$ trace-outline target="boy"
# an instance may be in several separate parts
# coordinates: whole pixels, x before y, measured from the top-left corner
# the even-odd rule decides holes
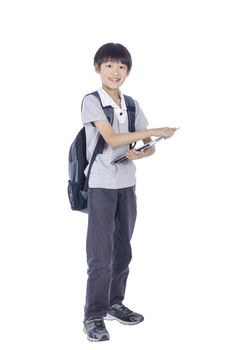
[[[94,58],[95,71],[99,74],[103,86],[98,90],[103,106],[111,105],[114,109],[113,126],[109,123],[98,99],[92,95],[88,95],[83,99],[82,120],[86,129],[87,147],[87,158],[90,160],[100,132],[106,143],[103,153],[98,155],[93,164],[89,180],[88,209],[87,252],[88,273],[84,325],[84,330],[87,334],[88,341],[100,341],[109,340],[109,334],[105,326],[104,319],[116,320],[123,324],[132,325],[142,322],[144,318],[141,314],[132,311],[123,305],[127,278],[129,271],[128,267],[131,259],[131,247],[130,243],[136,219],[135,172],[135,164],[131,161],[152,155],[155,151],[154,147],[141,152],[134,150],[129,150],[129,145],[142,139],[144,143],[150,142],[152,136],[162,136],[166,138],[174,134],[176,128],[168,128],[146,129],[148,123],[137,101],[135,101],[136,110],[135,127],[136,132],[128,132],[128,117],[124,98],[119,89],[128,76],[132,66],[132,60],[129,52],[122,44],[108,43],[99,48]],[[128,160],[114,165],[110,162],[127,151]]]

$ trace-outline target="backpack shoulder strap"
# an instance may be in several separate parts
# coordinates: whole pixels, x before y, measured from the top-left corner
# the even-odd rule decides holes
[[[124,94],[124,98],[127,109],[128,119],[128,128],[129,132],[135,132],[135,124],[136,110],[135,103],[132,97],[125,95]],[[134,148],[136,144],[136,141],[134,144],[130,144],[130,149]]]
[[[134,132],[135,130],[135,120],[136,112],[135,103],[132,97],[125,95],[124,94],[125,103],[127,108],[128,118],[128,129],[130,132]]]
[[[105,141],[101,135],[99,134],[98,140],[92,155],[89,166],[86,180],[84,188],[84,191],[87,191],[90,174],[93,163],[97,155],[103,153],[104,148],[105,144]],[[82,101],[81,107],[82,109],[84,98],[89,95],[94,95],[99,101],[104,112],[106,117],[112,126],[114,118],[114,110],[112,106],[103,106],[101,100],[100,96],[98,92],[99,91],[95,91],[86,95],[85,95]],[[93,122],[93,126],[95,126],[94,124]]]

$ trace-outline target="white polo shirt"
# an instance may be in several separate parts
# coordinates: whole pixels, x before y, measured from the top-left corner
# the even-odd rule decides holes
[[[114,165],[110,163],[117,157],[125,153],[129,150],[129,145],[114,148],[107,144],[106,144],[102,154],[97,155],[92,167],[89,182],[89,188],[99,188],[116,189],[134,186],[136,183],[136,178],[135,176],[136,168],[133,161],[128,160]],[[87,158],[90,162],[99,134],[97,128],[90,124],[93,122],[107,119],[99,101],[94,95],[89,95],[84,98],[82,109],[82,120],[86,130],[87,148]],[[112,127],[116,133],[124,133],[128,132],[128,122],[127,109],[123,95],[120,92],[121,100],[121,108],[117,106],[111,97],[101,88],[98,91],[101,99],[102,105],[105,106],[111,105],[114,109],[114,119]],[[135,131],[147,129],[148,122],[137,101],[135,101],[136,110],[135,125]],[[85,171],[87,175],[88,166]]]

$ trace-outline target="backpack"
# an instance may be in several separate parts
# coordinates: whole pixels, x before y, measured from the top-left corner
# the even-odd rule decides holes
[[[68,192],[68,196],[71,207],[71,209],[87,213],[88,212],[87,205],[88,185],[91,169],[97,155],[102,154],[105,146],[105,141],[99,133],[99,137],[89,164],[86,157],[86,136],[85,127],[83,127],[78,133],[76,137],[72,143],[69,150],[69,156],[68,160],[69,164],[69,171]],[[129,132],[135,132],[135,104],[133,99],[129,96],[124,95],[128,116],[128,128]],[[103,107],[101,101],[99,93],[95,91],[87,95],[94,95],[99,101],[107,118],[111,125],[113,124],[114,110],[112,106],[107,106]],[[87,177],[84,172],[88,165],[89,165]],[[132,145],[129,146],[132,148]]]

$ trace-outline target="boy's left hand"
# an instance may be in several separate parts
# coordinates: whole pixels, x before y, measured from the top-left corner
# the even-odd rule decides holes
[[[126,155],[129,160],[134,160],[142,158],[145,156],[144,152],[140,151],[136,151],[136,149],[130,149],[132,150],[128,151]]]
[[[154,146],[144,151],[137,151],[136,149],[132,149],[129,151],[128,151],[127,155],[126,155],[129,160],[135,160],[140,159],[151,155],[155,152],[155,148]]]

